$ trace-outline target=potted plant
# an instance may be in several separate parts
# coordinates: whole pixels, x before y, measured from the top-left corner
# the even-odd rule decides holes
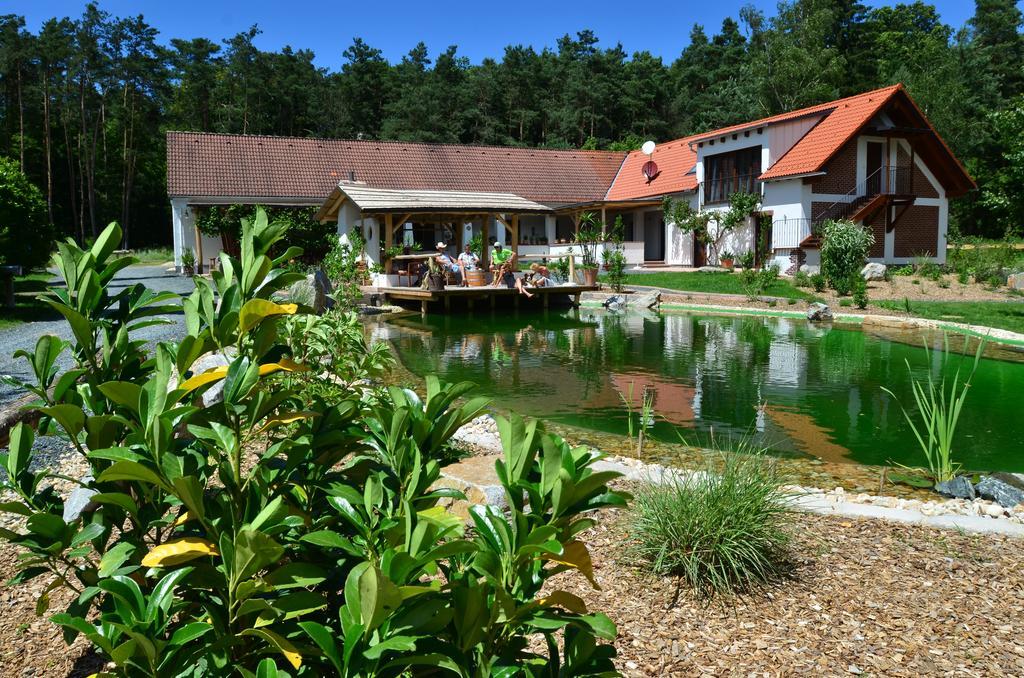
[[[599,267],[597,251],[602,238],[601,228],[596,215],[592,212],[586,212],[580,216],[579,224],[574,243],[579,245],[581,250],[581,261],[579,267],[582,273],[584,284],[588,286],[596,286]]]
[[[187,276],[191,276],[195,275],[195,268],[196,262],[195,255],[192,249],[185,247],[181,253],[181,259],[182,273]]]
[[[720,262],[722,266],[728,269],[733,269],[734,266],[735,256],[732,252],[728,250],[724,250],[720,255]]]

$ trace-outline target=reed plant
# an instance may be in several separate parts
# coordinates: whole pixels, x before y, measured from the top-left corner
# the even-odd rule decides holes
[[[791,572],[791,560],[788,553],[790,498],[784,487],[785,478],[777,462],[744,438],[734,450],[720,450],[696,471],[668,476],[661,483],[645,485],[637,491],[631,508],[635,556],[656,574],[677,577],[694,591],[698,598],[707,601],[749,592],[784,579]]]
[[[912,389],[917,412],[916,418],[902,402],[901,407],[924,456],[927,473],[936,484],[953,479],[961,469],[961,465],[954,460],[954,439],[959,419],[986,343],[984,339],[979,341],[967,377],[961,381],[961,372],[969,339],[964,335],[964,352],[958,360],[951,378],[947,378],[953,360],[949,342],[949,334],[943,333],[942,354],[937,370],[930,368],[926,379],[916,378],[909,361],[905,361],[911,377]],[[934,365],[932,350],[926,341],[924,345],[928,366]],[[881,388],[898,402],[898,398],[889,388]],[[935,370],[942,375],[936,380]]]

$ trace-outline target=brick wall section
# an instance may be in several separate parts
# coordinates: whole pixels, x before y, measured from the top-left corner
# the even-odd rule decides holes
[[[875,239],[873,244],[869,252],[869,258],[880,258],[884,257],[885,247],[885,210],[878,210],[865,225],[871,229]]]
[[[814,219],[818,218],[819,215],[830,207],[834,202],[811,202],[811,218]]]
[[[938,198],[939,194],[934,187],[925,174],[915,162],[913,166],[913,188],[914,194],[920,197],[933,198]],[[897,149],[897,163],[899,167],[909,166],[911,162],[911,155],[900,145]]]
[[[934,206],[913,205],[901,217],[895,228],[895,235],[894,256],[899,257],[911,257],[923,254],[934,257],[938,247],[939,208]]]
[[[824,169],[826,175],[811,181],[812,192],[822,194],[846,194],[855,188],[856,182],[857,150],[856,138],[849,141],[828,163]]]

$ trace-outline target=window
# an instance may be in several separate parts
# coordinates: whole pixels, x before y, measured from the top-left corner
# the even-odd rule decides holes
[[[757,179],[761,172],[761,147],[757,146],[727,153],[718,154],[704,158],[704,204],[710,204],[727,202],[733,193],[740,192],[752,193],[759,190]]]

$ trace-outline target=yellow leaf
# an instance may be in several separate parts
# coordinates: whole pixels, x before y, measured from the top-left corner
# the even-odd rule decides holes
[[[188,537],[171,541],[155,547],[143,558],[142,563],[143,567],[161,567],[172,566],[205,556],[214,556],[219,555],[216,545],[207,540],[194,537]]]
[[[275,363],[267,363],[259,366],[259,372],[260,376],[264,376],[278,371],[301,372],[310,371],[307,366],[297,363],[287,358],[283,358]]]
[[[239,331],[244,334],[267,318],[283,315],[290,315],[295,314],[298,308],[296,304],[279,304],[263,299],[251,299],[242,306],[239,315]]]
[[[209,383],[225,378],[228,370],[228,366],[220,366],[209,370],[198,375],[195,375],[178,386],[178,388],[187,392],[191,391]]]
[[[258,432],[263,432],[275,426],[287,424],[314,417],[320,414],[310,411],[293,411],[278,414],[268,418]]]
[[[176,527],[181,525],[187,522],[193,518],[188,511],[185,511],[173,522],[172,527]]]
[[[537,602],[544,607],[549,607],[557,605],[571,612],[581,614],[585,614],[587,610],[585,602],[579,597],[571,593],[562,590],[558,590],[541,599]]]
[[[576,569],[587,578],[595,589],[601,589],[594,577],[591,557],[587,549],[586,545],[578,541],[571,541],[564,546],[562,555],[549,554],[543,555],[544,559],[566,565]]]
[[[300,668],[302,664],[302,659],[301,655],[293,644],[278,633],[266,629],[258,628],[243,630],[240,635],[248,635],[261,637],[276,647],[290,664],[296,669]]]

